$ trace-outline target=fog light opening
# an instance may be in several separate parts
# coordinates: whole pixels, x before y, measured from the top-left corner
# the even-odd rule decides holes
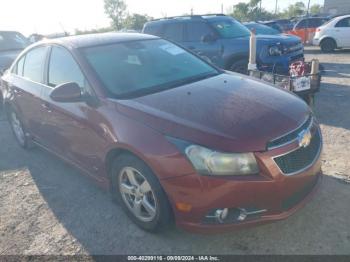
[[[239,214],[237,218],[237,220],[241,222],[242,221],[244,221],[247,217],[247,213],[246,209],[242,208],[238,208],[239,212]]]
[[[238,207],[240,208],[225,208],[215,209],[210,212],[206,215],[204,219],[204,223],[209,224],[218,224],[239,223],[244,222],[247,220],[255,219],[259,217],[263,213],[267,212],[267,210],[265,209],[249,208],[242,208]]]
[[[229,210],[227,209],[229,208],[224,208],[226,209],[220,209],[216,210],[215,214],[216,218],[219,223],[224,223],[226,218],[227,218]]]

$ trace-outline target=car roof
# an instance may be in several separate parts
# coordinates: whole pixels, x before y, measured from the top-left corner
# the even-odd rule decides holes
[[[334,19],[336,19],[341,20],[341,19],[350,17],[350,14],[346,14],[348,15],[343,15],[334,17]]]
[[[231,19],[235,19],[230,16],[228,16],[221,14],[206,14],[204,15],[189,15],[179,16],[164,18],[157,19],[147,22],[146,25],[158,25],[172,23],[180,23],[186,21],[191,21],[191,22],[207,20],[212,21],[217,21]]]
[[[111,32],[107,33],[89,34],[84,35],[72,36],[64,37],[55,39],[45,40],[37,43],[39,45],[45,43],[62,45],[72,49],[82,48],[86,47],[112,44],[124,42],[144,40],[158,39],[159,37],[144,34],[136,33],[124,33]]]

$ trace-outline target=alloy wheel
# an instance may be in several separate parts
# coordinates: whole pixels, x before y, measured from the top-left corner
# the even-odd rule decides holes
[[[119,189],[123,200],[129,210],[133,213],[135,217],[141,221],[145,222],[149,222],[153,220],[156,216],[157,212],[157,203],[155,195],[149,183],[145,177],[139,171],[134,168],[130,167],[125,167],[120,171],[119,178]]]

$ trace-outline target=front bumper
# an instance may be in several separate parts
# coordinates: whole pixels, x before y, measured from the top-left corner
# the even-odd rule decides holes
[[[301,49],[299,50],[291,53],[280,55],[282,56],[270,56],[267,52],[263,52],[260,54],[258,64],[259,70],[264,71],[271,72],[282,75],[289,75],[289,67],[293,62],[298,61],[304,60],[304,51],[305,50]]]
[[[312,44],[315,46],[319,46],[320,44],[320,39],[316,38],[314,38]]]
[[[272,158],[294,149],[299,146],[294,143],[264,152],[256,153],[256,157],[261,171],[259,175],[246,177],[218,177],[202,176],[195,174],[163,180],[162,184],[171,201],[178,226],[192,232],[201,233],[217,233],[248,226],[263,224],[284,219],[291,215],[304,206],[307,201],[309,201],[316,191],[322,180],[320,153],[316,158],[312,165],[300,172],[289,176],[284,175]],[[240,208],[253,208],[267,211],[244,221],[234,221],[227,223],[205,223],[205,217],[213,210],[227,208],[231,209]],[[186,212],[178,210],[175,203],[185,203],[191,206],[191,210]]]

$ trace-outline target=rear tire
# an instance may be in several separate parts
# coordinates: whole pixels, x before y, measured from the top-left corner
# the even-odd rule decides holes
[[[8,120],[14,135],[17,142],[22,148],[27,149],[31,148],[31,142],[27,135],[26,134],[25,128],[22,121],[18,115],[16,111],[11,108],[7,109],[7,114]]]
[[[333,39],[327,38],[322,41],[320,45],[322,52],[333,52],[336,48],[336,43]]]
[[[110,174],[112,183],[111,188],[113,197],[117,202],[121,204],[124,210],[132,221],[143,230],[151,232],[158,232],[164,230],[173,224],[173,218],[172,211],[167,196],[157,178],[146,164],[135,156],[128,154],[123,154],[115,159],[112,165]]]
[[[248,60],[246,59],[239,59],[241,60],[234,61],[231,65],[229,69],[231,71],[239,73],[246,75],[248,75]]]

